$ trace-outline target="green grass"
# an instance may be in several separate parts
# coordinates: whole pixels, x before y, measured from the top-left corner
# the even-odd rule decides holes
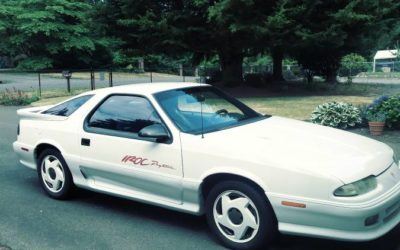
[[[302,120],[308,120],[313,110],[319,105],[323,103],[332,101],[343,102],[351,103],[355,105],[361,105],[370,103],[373,99],[372,97],[352,96],[297,96],[295,97],[269,97],[267,98],[263,97],[251,98],[253,97],[244,98],[240,98],[241,101],[252,108],[261,113],[266,114],[282,116]]]

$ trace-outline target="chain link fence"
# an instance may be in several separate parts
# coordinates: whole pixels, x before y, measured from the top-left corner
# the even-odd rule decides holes
[[[70,91],[86,89],[93,89],[138,83],[167,82],[189,82],[212,83],[221,81],[221,70],[217,67],[181,67],[157,68],[149,68],[139,71],[123,69],[97,69],[73,70],[23,71],[0,69],[0,93],[6,89],[16,89],[24,91],[37,91],[40,95],[42,91],[59,91],[61,90]],[[361,63],[355,63],[347,67],[341,67],[338,71],[338,82],[347,82],[350,80],[356,83],[386,83],[393,84],[400,83],[400,61],[394,61],[392,62],[378,62],[374,64],[373,62]],[[273,65],[245,65],[243,68],[243,76],[245,81],[248,80],[258,79],[256,75],[262,75],[264,81],[272,81]],[[283,65],[282,70],[284,79],[290,81],[302,81],[306,78],[305,72],[300,65]]]
[[[199,74],[206,71],[195,68],[186,68],[180,67],[178,68],[158,69],[143,71],[136,71],[121,69],[100,69],[78,70],[60,70],[32,71],[0,70],[0,92],[6,89],[16,89],[26,91],[36,91],[40,94],[44,91],[57,91],[61,90],[70,91],[86,89],[93,89],[139,83],[166,82],[205,82],[205,77]]]

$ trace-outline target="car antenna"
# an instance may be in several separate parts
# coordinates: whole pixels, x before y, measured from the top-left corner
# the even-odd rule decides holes
[[[205,99],[204,95],[199,95],[198,98],[200,102],[201,112],[201,137],[203,140],[204,136],[204,127],[203,112],[203,103],[205,100]]]

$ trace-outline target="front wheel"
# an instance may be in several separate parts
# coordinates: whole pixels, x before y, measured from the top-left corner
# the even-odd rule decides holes
[[[48,195],[53,198],[58,199],[64,199],[68,198],[72,191],[74,187],[72,177],[67,165],[63,157],[60,152],[54,149],[46,149],[40,154],[38,162],[38,174],[41,185]]]
[[[207,220],[211,230],[216,236],[226,247],[234,249],[256,249],[267,245],[272,239],[276,232],[276,221],[274,213],[265,195],[253,186],[244,182],[238,181],[223,181],[212,188],[206,200],[206,212]]]

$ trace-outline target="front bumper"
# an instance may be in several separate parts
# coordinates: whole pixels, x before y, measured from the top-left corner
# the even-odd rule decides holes
[[[400,223],[400,179],[392,180],[391,188],[373,199],[360,203],[329,202],[325,201],[287,197],[270,193],[266,193],[275,211],[278,221],[279,231],[283,233],[298,235],[350,241],[366,241],[378,238],[386,234]],[[284,200],[306,204],[306,208],[299,208],[284,206],[280,203]],[[392,173],[390,170],[393,167],[396,171],[400,171],[394,163],[393,166],[378,177],[381,180],[387,181]]]

